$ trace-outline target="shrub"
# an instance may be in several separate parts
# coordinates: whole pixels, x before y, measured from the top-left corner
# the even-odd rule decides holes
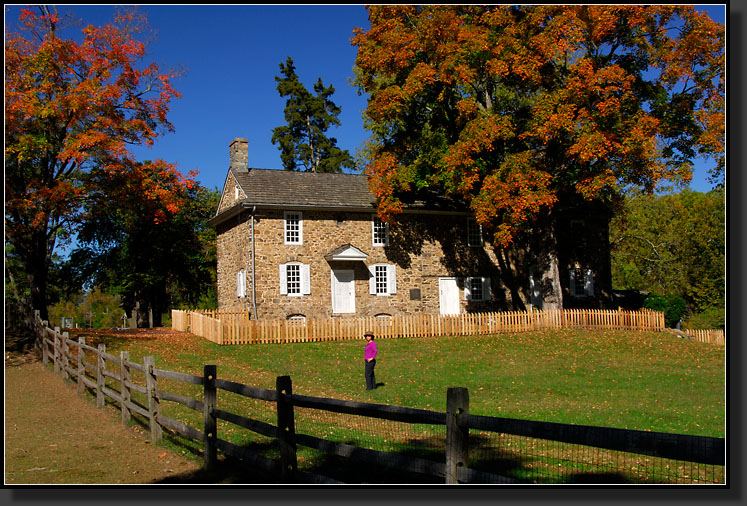
[[[686,304],[684,299],[676,295],[665,295],[649,294],[644,301],[644,307],[650,309],[664,312],[666,325],[671,328],[676,327],[678,321],[682,319],[685,314]]]
[[[695,314],[688,316],[682,325],[687,329],[725,329],[725,312],[724,307],[714,306]]]

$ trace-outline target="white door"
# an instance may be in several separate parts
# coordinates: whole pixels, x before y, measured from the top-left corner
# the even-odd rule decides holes
[[[459,290],[456,278],[439,278],[439,289],[440,311],[440,315],[454,315],[460,313],[460,307]]]
[[[332,304],[333,313],[355,313],[355,299],[354,274],[354,270],[332,270],[331,278]]]

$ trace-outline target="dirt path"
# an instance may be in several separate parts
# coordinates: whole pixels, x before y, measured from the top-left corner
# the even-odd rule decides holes
[[[30,357],[9,356],[6,350],[5,371],[5,484],[111,484],[169,482],[192,481],[199,474],[200,464],[158,446],[151,445],[148,440],[149,434],[140,427],[123,425],[111,409],[97,409],[94,403],[76,393],[75,387]]]

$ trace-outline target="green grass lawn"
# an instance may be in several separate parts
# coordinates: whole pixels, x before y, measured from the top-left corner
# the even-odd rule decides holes
[[[378,340],[376,378],[381,388],[366,392],[363,371],[364,340],[309,343],[219,346],[193,335],[156,329],[125,337],[81,330],[70,336],[87,335],[88,345],[103,341],[112,355],[127,349],[133,361],[142,363],[143,356],[154,355],[157,368],[202,376],[204,364],[216,364],[218,378],[273,390],[277,376],[290,375],[296,394],[445,411],[448,387],[466,387],[469,391],[471,414],[715,437],[725,437],[725,347],[683,340],[668,333],[608,331],[556,330],[486,336]],[[696,483],[723,483],[723,468],[692,468],[682,463],[541,440],[473,432],[470,466],[530,482],[573,482],[581,471],[611,482]],[[415,425],[295,408],[296,432],[394,454],[418,456],[437,461],[442,460],[446,429],[442,426]],[[352,483],[371,471],[305,447],[298,448],[299,469],[341,478]],[[276,423],[275,404],[218,390],[218,408],[270,424]],[[278,459],[277,442],[219,419],[218,437],[270,458]],[[162,402],[161,412],[201,431],[203,415],[173,402]],[[162,380],[158,389],[202,400],[201,386]],[[165,443],[178,452],[199,454],[202,443],[180,440]],[[379,483],[410,479],[382,469]],[[133,371],[134,382],[144,384],[141,373]],[[109,387],[117,392],[119,384],[110,378]],[[134,391],[133,398],[144,404],[143,396]]]
[[[379,340],[376,380],[384,386],[367,393],[363,376],[363,340],[311,343],[219,346],[192,335],[165,339],[106,339],[109,353],[129,349],[132,358],[139,361],[144,355],[154,355],[156,367],[201,375],[203,364],[217,364],[218,377],[272,390],[277,376],[290,375],[295,393],[300,394],[445,411],[447,387],[468,387],[471,414],[697,435],[725,437],[725,347],[686,341],[668,333],[570,330],[566,329],[488,336]]]

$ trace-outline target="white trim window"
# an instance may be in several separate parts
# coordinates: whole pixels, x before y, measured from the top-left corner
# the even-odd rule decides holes
[[[284,244],[289,245],[303,245],[303,216],[301,211],[286,211],[284,214]]]
[[[464,285],[464,300],[477,302],[478,301],[489,301],[492,299],[491,294],[491,282],[490,278],[484,277],[466,277]]]
[[[469,219],[467,226],[467,232],[468,246],[473,247],[481,247],[484,245],[482,231],[482,225],[478,224],[475,219]]]
[[[594,296],[594,275],[591,269],[570,268],[569,273],[569,287],[570,295],[575,297]]]
[[[383,222],[378,216],[374,216],[372,220],[372,242],[373,246],[389,246],[389,227],[388,223]]]
[[[392,295],[396,294],[396,266],[391,264],[374,264],[369,267],[370,278],[369,279],[369,291],[371,295],[384,296]]]
[[[238,298],[246,297],[246,271],[243,269],[237,272],[236,281],[236,293]]]
[[[305,327],[307,320],[305,315],[301,314],[295,314],[287,317],[286,320],[288,325],[294,327]]]
[[[310,295],[310,270],[309,265],[296,262],[290,262],[292,263],[280,264],[279,269],[279,276],[280,294],[290,296]]]
[[[238,184],[236,184],[235,187],[234,198],[235,200],[239,200],[240,196],[240,189]]]

